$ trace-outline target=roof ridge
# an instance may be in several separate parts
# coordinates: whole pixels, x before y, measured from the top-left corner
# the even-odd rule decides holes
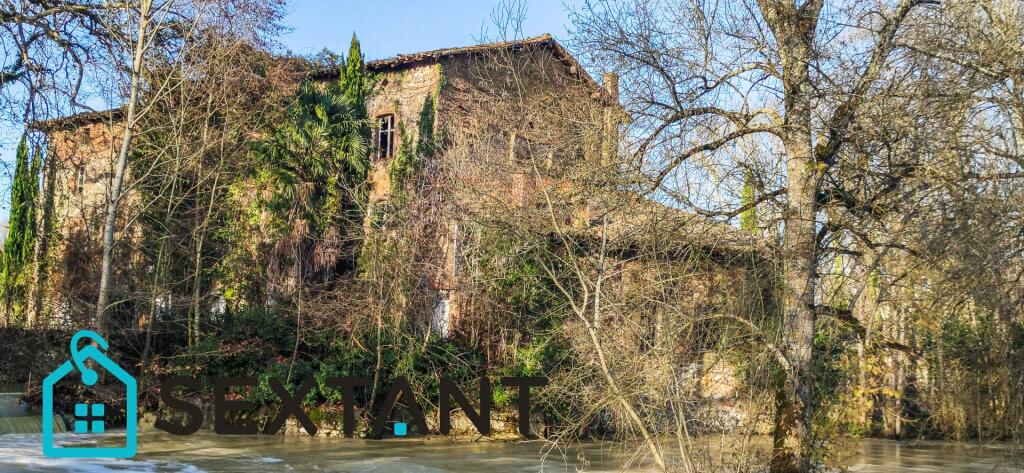
[[[395,58],[409,56],[416,56],[437,53],[446,53],[450,51],[457,51],[471,49],[488,49],[500,47],[526,44],[537,43],[555,39],[549,32],[544,34],[536,36],[518,39],[497,41],[460,46],[454,46],[421,51],[408,53],[400,53],[390,57],[382,58],[369,61],[370,63],[389,60]]]
[[[489,50],[545,43],[556,39],[549,33],[545,33],[541,35],[513,40],[508,40],[462,46],[448,47],[409,53],[401,53],[394,56],[368,61],[366,67],[384,67],[404,64],[430,58]]]

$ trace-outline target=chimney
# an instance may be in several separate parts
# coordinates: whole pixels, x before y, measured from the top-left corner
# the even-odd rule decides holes
[[[604,90],[615,103],[619,103],[619,77],[617,73],[611,72],[606,72],[602,74],[602,85]]]

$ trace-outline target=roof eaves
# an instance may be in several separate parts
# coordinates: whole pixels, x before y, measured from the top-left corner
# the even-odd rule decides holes
[[[34,121],[27,124],[30,130],[45,132],[62,131],[72,130],[82,126],[104,122],[113,122],[118,121],[122,118],[125,111],[124,107],[118,107],[106,110],[82,112],[74,115],[47,120]]]

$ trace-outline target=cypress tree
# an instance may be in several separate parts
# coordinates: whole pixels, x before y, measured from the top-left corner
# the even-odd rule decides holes
[[[26,311],[30,270],[35,242],[35,197],[38,191],[39,158],[34,154],[30,157],[27,147],[27,138],[23,135],[17,151],[16,166],[11,187],[11,201],[8,234],[5,241],[0,274],[0,289],[8,324],[23,325],[26,321]]]
[[[369,82],[366,75],[364,58],[361,51],[361,45],[355,33],[352,34],[349,52],[344,65],[340,72],[338,86],[340,87],[343,99],[352,108],[356,117],[364,119],[368,118],[366,103],[369,86]]]
[[[360,43],[355,33],[352,34],[349,52],[339,72],[339,80],[335,85],[337,93],[350,112],[350,119],[356,122],[356,129],[364,144],[372,143],[371,134],[371,124],[369,119],[366,101],[370,91],[371,81],[367,75]],[[343,150],[349,162],[346,179],[347,185],[356,191],[354,194],[356,207],[362,207],[366,204],[367,192],[365,184],[369,167],[369,158],[372,146],[364,146],[360,147],[350,146]]]

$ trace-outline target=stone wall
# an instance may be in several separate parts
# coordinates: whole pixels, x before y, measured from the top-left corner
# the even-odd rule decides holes
[[[49,270],[44,274],[37,273],[33,278],[31,294],[41,296],[40,313],[46,320],[36,316],[34,307],[32,315],[36,322],[62,326],[72,322],[75,314],[85,314],[90,311],[88,306],[94,297],[101,252],[102,225],[121,141],[123,127],[120,122],[111,120],[113,113],[104,113],[93,116],[81,123],[67,124],[48,130],[48,146],[43,175],[42,199],[39,203],[40,225],[52,225],[51,229],[39,229],[40,233],[48,233],[52,236],[49,241],[37,243],[37,253],[46,252]],[[121,203],[122,217],[128,214],[127,209],[134,203],[130,198]],[[123,220],[117,229],[124,232],[125,224]]]
[[[74,129],[55,131],[49,135],[48,165],[56,167],[56,186],[45,191],[54,193],[55,203],[55,216],[65,229],[83,225],[91,231],[99,229],[93,225],[104,213],[117,155],[120,147],[121,123],[93,122]]]
[[[441,78],[440,67],[435,64],[422,64],[380,74],[375,92],[368,102],[367,106],[369,117],[373,120],[384,115],[390,114],[394,115],[396,132],[394,136],[393,147],[395,151],[389,159],[383,159],[375,155],[371,159],[372,167],[368,177],[371,184],[370,203],[379,202],[388,198],[391,191],[391,182],[389,172],[389,166],[403,140],[414,143],[417,138],[418,120],[426,98],[438,93]]]

